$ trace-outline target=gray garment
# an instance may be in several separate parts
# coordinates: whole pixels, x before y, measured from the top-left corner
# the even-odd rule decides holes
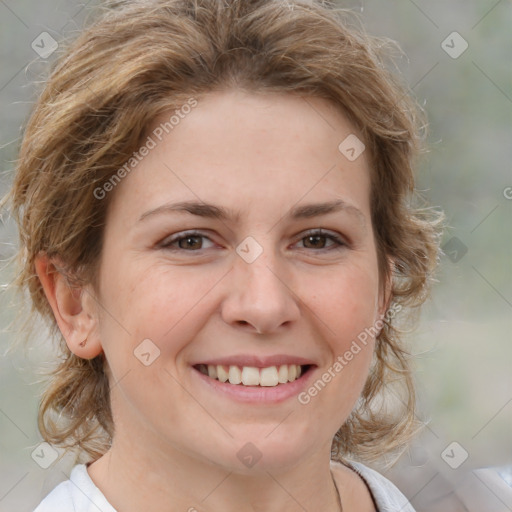
[[[69,480],[61,483],[53,489],[33,512],[116,512],[90,478],[84,463],[73,467]],[[359,463],[351,462],[348,465],[363,478],[367,485],[377,506],[377,512],[415,512],[403,494],[388,480],[377,472]]]

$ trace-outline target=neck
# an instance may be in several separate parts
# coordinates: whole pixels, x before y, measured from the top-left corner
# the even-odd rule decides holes
[[[116,438],[110,450],[88,468],[89,475],[113,507],[124,512],[134,512],[144,509],[156,512],[169,511],[169,503],[176,510],[195,512],[201,510],[232,512],[243,510],[258,512],[302,512],[306,510],[322,510],[328,512],[337,512],[341,511],[339,495],[330,470],[330,451],[317,453],[308,459],[281,471],[271,470],[262,465],[257,471],[254,466],[249,472],[243,473],[221,467],[211,461],[197,458],[178,450],[168,449],[163,451],[161,445],[154,450],[149,450],[146,442],[142,450],[140,443],[124,438],[120,432],[116,432]]]

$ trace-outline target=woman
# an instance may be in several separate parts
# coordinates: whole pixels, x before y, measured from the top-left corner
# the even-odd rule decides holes
[[[25,133],[11,199],[21,236],[19,285],[29,288],[36,311],[50,321],[61,342],[62,357],[40,405],[39,428],[46,442],[78,450],[79,461],[68,480],[52,491],[36,510],[87,510],[93,502],[102,511],[175,510],[239,510],[412,511],[410,503],[388,480],[362,463],[403,447],[418,426],[414,419],[414,393],[407,355],[395,322],[424,301],[438,253],[438,220],[411,206],[414,158],[421,144],[417,107],[379,58],[381,43],[357,32],[334,8],[318,2],[176,0],[115,2],[61,57],[35,107]]]

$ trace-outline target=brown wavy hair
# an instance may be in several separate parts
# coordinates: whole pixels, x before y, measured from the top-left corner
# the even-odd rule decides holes
[[[20,290],[28,289],[31,299],[30,321],[39,315],[48,321],[59,348],[57,363],[50,373],[39,407],[38,423],[43,439],[54,445],[78,450],[80,455],[95,460],[109,449],[114,432],[104,354],[87,361],[70,352],[58,328],[33,264],[40,251],[63,262],[67,275],[76,282],[95,284],[109,199],[97,200],[93,190],[103,186],[140,146],[151,122],[161,113],[179,108],[192,97],[199,98],[213,91],[237,87],[249,92],[267,91],[325,98],[342,111],[361,133],[371,161],[371,205],[381,282],[391,279],[393,304],[402,308],[397,318],[387,318],[377,338],[373,364],[360,400],[332,441],[332,459],[354,458],[370,462],[389,452],[404,447],[419,424],[415,417],[415,394],[409,354],[396,321],[409,319],[426,298],[438,258],[441,214],[417,201],[413,172],[426,137],[423,113],[391,65],[395,46],[388,40],[367,36],[352,15],[330,3],[304,0],[135,0],[106,3],[97,17],[59,56],[27,122],[19,154],[13,187],[4,201],[10,200],[12,214],[19,226],[20,246],[17,261],[20,269],[13,284]]]

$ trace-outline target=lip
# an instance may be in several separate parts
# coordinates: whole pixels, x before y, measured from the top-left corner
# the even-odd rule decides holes
[[[190,364],[193,366],[200,364],[209,365],[216,365],[229,366],[265,368],[266,367],[297,364],[295,365],[305,366],[307,365],[316,366],[315,362],[312,360],[295,356],[281,354],[269,356],[257,356],[253,354],[240,354],[227,357],[197,361]]]
[[[193,367],[191,367],[193,378],[198,378],[202,385],[206,386],[207,390],[216,394],[227,397],[239,403],[262,404],[268,405],[280,403],[297,396],[308,387],[317,367],[316,365],[311,365],[307,371],[294,381],[272,387],[256,386],[249,386],[230,384],[229,381],[224,383],[216,379],[211,378]],[[288,363],[291,364],[299,364],[297,363]],[[296,357],[293,361],[297,361]]]

